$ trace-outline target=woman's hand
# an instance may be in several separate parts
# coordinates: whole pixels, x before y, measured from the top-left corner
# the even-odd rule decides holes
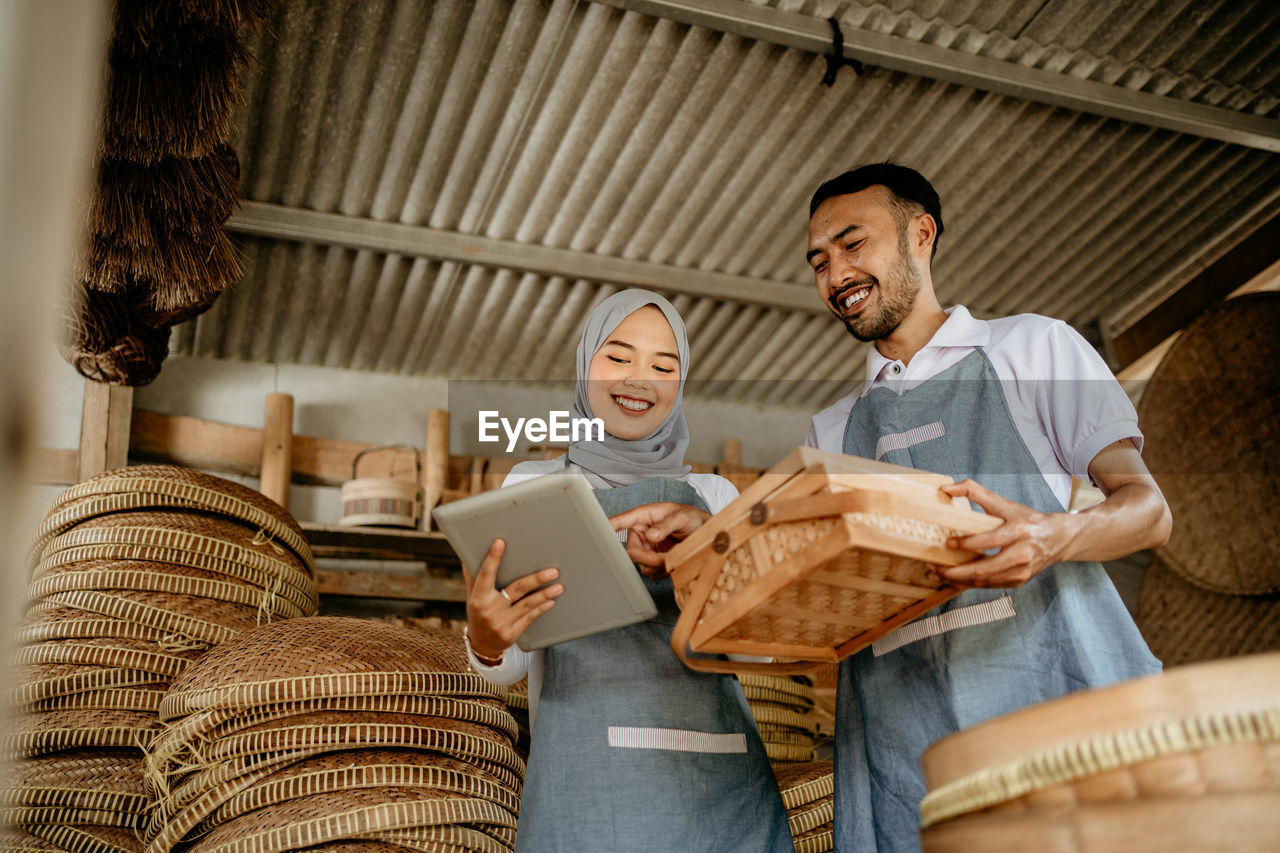
[[[467,589],[468,638],[473,652],[479,657],[499,661],[505,652],[535,619],[555,605],[554,599],[563,592],[563,586],[557,583],[537,589],[558,577],[558,568],[548,568],[523,576],[500,590],[496,586],[496,576],[506,544],[502,539],[495,539],[473,580],[463,568]]]
[[[627,552],[631,559],[640,566],[647,577],[657,580],[667,576],[665,565],[665,552],[700,528],[712,515],[704,511],[681,503],[663,502],[640,506],[610,518],[614,531],[629,530]]]

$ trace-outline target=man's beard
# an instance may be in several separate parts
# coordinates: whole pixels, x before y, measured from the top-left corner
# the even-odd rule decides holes
[[[899,232],[898,257],[885,276],[884,286],[872,275],[858,283],[874,283],[876,287],[874,292],[879,302],[877,310],[872,314],[862,313],[853,318],[841,317],[849,333],[861,342],[870,342],[886,338],[894,332],[911,311],[920,288],[921,273],[910,263],[905,228]]]

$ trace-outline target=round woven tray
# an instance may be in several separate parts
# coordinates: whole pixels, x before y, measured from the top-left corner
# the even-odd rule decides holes
[[[16,708],[26,708],[39,703],[52,702],[61,698],[111,689],[128,689],[167,685],[171,681],[167,677],[126,668],[74,667],[67,674],[38,677],[38,671],[44,671],[44,667],[36,667],[36,673],[30,677],[20,672],[10,673],[18,685],[8,694],[9,706]]]
[[[829,761],[815,761],[774,767],[774,772],[777,779],[785,808],[789,811],[801,808],[808,804],[833,795],[833,763]]]
[[[11,658],[16,665],[71,664],[133,669],[173,678],[180,674],[195,657],[194,652],[170,653],[162,651],[152,642],[137,640],[101,639],[51,641],[18,649]]]
[[[35,756],[67,750],[77,750],[87,748],[146,748],[159,727],[159,722],[152,713],[107,710],[103,711],[57,711],[29,713],[10,720],[9,730],[0,740],[5,755],[15,757]]]
[[[809,762],[813,760],[814,754],[814,748],[812,744],[787,744],[764,742],[763,745],[769,761],[782,763],[789,762]]]
[[[226,602],[260,609],[276,618],[294,618],[314,614],[317,604],[287,584],[278,584],[268,589],[233,580],[218,579],[218,575],[178,566],[165,566],[164,570],[137,567],[166,565],[126,562],[120,561],[46,575],[28,585],[29,600],[38,601],[53,595],[75,591],[109,591],[128,590],[180,595]]]
[[[345,839],[375,836],[381,833],[395,833],[408,840],[414,837],[413,830],[423,827],[453,827],[458,840],[475,846],[475,850],[502,853],[510,846],[468,827],[484,825],[507,829],[514,841],[514,821],[509,811],[485,800],[446,796],[428,798],[422,789],[378,788],[323,794],[266,807],[218,827],[201,840],[197,849],[222,853],[273,853]]]
[[[157,715],[166,684],[157,683],[147,687],[117,688],[93,691],[41,700],[22,709],[33,711],[76,710],[106,710],[145,711]]]
[[[243,586],[262,594],[284,596],[307,615],[314,615],[318,606],[318,595],[313,581],[305,575],[277,571],[269,566],[263,568],[265,561],[258,557],[249,562],[236,559],[226,559],[168,549],[122,545],[99,545],[73,548],[55,553],[40,562],[28,579],[32,585],[51,582],[61,575],[89,571],[127,571],[216,580]],[[163,560],[163,556],[172,556],[174,560]],[[136,559],[137,554],[148,559]]]
[[[25,827],[27,832],[53,845],[51,849],[84,853],[142,853],[142,846],[133,830],[119,827],[59,825],[32,825]]]
[[[116,619],[158,629],[175,642],[184,641],[188,648],[199,648],[224,642],[271,620],[271,613],[258,608],[194,596],[131,590],[80,590],[71,592],[51,594],[40,602],[28,606],[26,616],[27,624],[43,624],[45,614],[70,608],[87,614]]]
[[[470,672],[460,640],[453,636],[407,629],[385,623],[338,617],[315,617],[275,623],[247,633],[214,648],[176,680],[161,712],[167,721],[209,708],[241,709],[326,696],[371,695],[375,693],[407,693],[420,696],[425,691],[448,696],[486,696],[501,699],[503,691]]]
[[[218,517],[184,513],[127,512],[90,519],[48,540],[34,562],[30,575],[34,578],[51,566],[87,559],[129,559],[178,564],[235,574],[237,565],[248,566],[271,581],[283,581],[303,589],[308,589],[310,576],[306,567],[293,553],[253,534],[248,527]]]
[[[817,801],[787,812],[788,821],[793,837],[822,827],[830,827],[834,820],[834,799],[831,795]]]
[[[150,508],[198,508],[242,521],[252,527],[263,530],[266,535],[292,551],[312,572],[314,568],[313,554],[302,530],[291,514],[261,493],[235,482],[181,467],[162,465],[145,465],[128,467],[96,476],[66,490],[54,504],[37,536],[37,541],[90,517],[108,506],[95,500],[106,498],[117,500],[121,509]]]
[[[794,838],[796,853],[825,853],[834,849],[834,835],[833,826],[824,826],[802,833]]]
[[[1156,368],[1140,399],[1139,414],[1145,437],[1144,459],[1160,485],[1176,521],[1169,542],[1160,552],[1169,566],[1187,579],[1207,589],[1230,594],[1280,594],[1280,402],[1280,293],[1259,293],[1234,298],[1213,306],[1182,332]]]
[[[14,646],[22,646],[63,639],[122,639],[145,640],[162,644],[167,634],[162,630],[139,624],[90,614],[72,608],[44,610],[39,615],[39,621],[24,624],[14,634]]]
[[[1152,652],[1167,666],[1172,666],[1229,657],[1280,650],[1280,595],[1258,596],[1226,595],[1205,590],[1169,568],[1158,556],[1143,574],[1136,621]]]
[[[334,751],[329,748],[276,752],[225,761],[174,779],[177,784],[168,792],[160,792],[145,835],[152,850],[163,851],[185,835],[231,798],[279,772],[330,756],[338,756],[352,764],[361,756],[385,756],[388,763],[418,767],[433,766],[454,771],[486,784],[495,785],[518,794],[521,788],[521,775],[500,765],[472,757],[453,758],[448,753],[401,749],[379,749],[375,743],[358,750]],[[168,777],[154,768],[148,768],[149,784]]]

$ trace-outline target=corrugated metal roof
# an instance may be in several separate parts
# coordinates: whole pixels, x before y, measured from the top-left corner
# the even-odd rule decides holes
[[[942,197],[946,229],[933,272],[940,297],[991,315],[1033,311],[1060,317],[1096,337],[1097,326],[1133,301],[1165,294],[1190,277],[1198,260],[1280,211],[1280,155],[1151,128],[876,68],[821,86],[823,56],[578,0],[369,0],[284,3],[255,48],[261,70],[249,78],[239,138],[244,195],[255,201],[781,282],[809,292],[813,280],[803,259],[809,195],[819,182],[857,163],[887,158],[912,164],[933,179]],[[438,376],[519,379],[565,376],[584,314],[614,286],[380,252],[244,237],[250,272],[212,310],[174,335],[176,351],[200,356],[304,363]],[[962,0],[893,0],[883,5],[795,2],[769,4],[862,28],[1267,116],[1278,114],[1277,4],[1050,0],[1040,4]],[[850,379],[861,372],[862,350],[832,317],[685,294],[677,301],[691,331],[700,394],[813,409],[831,397],[830,384],[739,380]]]

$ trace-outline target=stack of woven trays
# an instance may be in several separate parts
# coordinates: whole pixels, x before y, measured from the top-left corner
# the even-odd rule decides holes
[[[295,521],[282,508],[250,489],[222,479],[171,466],[141,466],[110,472],[70,488],[54,504],[37,534],[30,555],[28,599],[24,621],[18,633],[11,706],[13,723],[3,742],[8,759],[18,759],[1,794],[9,833],[2,845],[32,849],[141,850],[136,836],[151,805],[143,783],[143,751],[161,726],[157,714],[165,688],[206,649],[262,622],[314,613],[317,606],[312,554]]]
[[[147,781],[158,801],[146,831],[147,851],[165,853],[175,848],[223,853],[265,853],[304,848],[508,851],[513,847],[524,764],[513,748],[517,728],[497,689],[469,670],[464,651],[452,633],[412,630],[382,622],[333,617],[315,617],[264,626],[215,648],[184,673],[166,694],[160,712],[167,725],[147,754]]]
[[[506,688],[504,698],[509,710],[518,725],[518,738],[516,744],[516,751],[527,761],[529,753],[531,733],[530,706],[528,691],[528,681],[527,677]]]
[[[815,695],[812,679],[806,676],[781,676],[741,674],[739,679],[755,720],[768,757],[775,764],[813,761],[819,721],[813,715]]]
[[[825,853],[834,849],[833,764],[829,760],[774,766],[797,853]]]

